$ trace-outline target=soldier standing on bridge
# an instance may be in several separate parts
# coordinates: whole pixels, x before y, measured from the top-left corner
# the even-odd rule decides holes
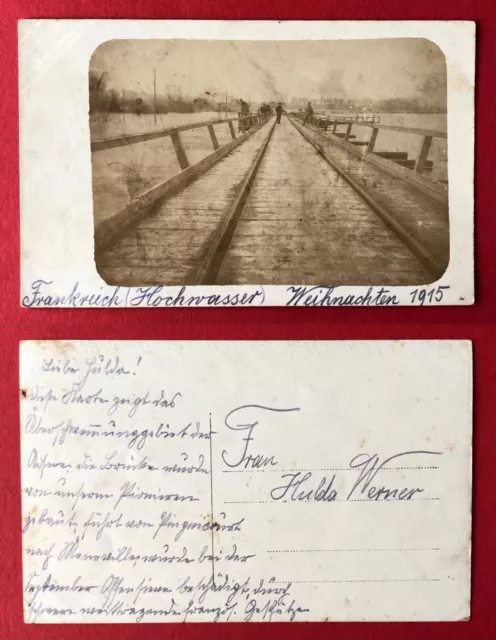
[[[242,99],[239,99],[240,108],[239,117],[239,131],[241,132],[248,131],[250,124],[248,116],[249,116],[249,106],[247,102]]]
[[[305,110],[305,116],[303,122],[303,124],[305,124],[309,121],[311,121],[311,117],[312,119],[314,113],[313,108],[310,101],[308,104]]]
[[[270,106],[264,102],[263,102],[259,109],[259,112],[262,116],[267,117],[270,115]]]
[[[281,118],[283,111],[282,103],[279,103],[277,107],[276,106],[277,124],[280,124],[281,122]]]

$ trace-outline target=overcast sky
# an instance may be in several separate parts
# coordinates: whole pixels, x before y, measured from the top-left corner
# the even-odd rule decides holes
[[[153,69],[156,69],[158,95],[173,92],[195,97],[206,93],[242,97],[249,101],[286,100],[291,97],[307,97],[312,100],[321,97],[357,99],[370,98],[412,97],[422,95],[420,87],[436,74],[438,79],[445,77],[445,62],[443,53],[430,41],[423,39],[380,39],[376,40],[295,41],[291,42],[246,41],[144,40],[115,40],[102,44],[93,55],[90,68],[99,73],[108,72],[109,86],[119,90],[125,89],[153,93]]]

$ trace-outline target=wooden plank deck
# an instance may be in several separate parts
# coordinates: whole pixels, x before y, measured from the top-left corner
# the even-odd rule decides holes
[[[283,118],[281,125],[276,126],[217,278],[217,284],[416,285],[432,282],[434,278],[419,261],[350,186],[329,165],[287,119]],[[237,190],[272,126],[270,121],[212,169],[177,195],[159,205],[110,249],[96,257],[98,271],[107,283],[125,286],[166,285],[184,285],[205,254],[220,223],[236,196]]]
[[[364,160],[360,151],[348,149],[340,140],[331,135],[325,136],[310,127],[305,127],[306,134],[318,144],[323,145],[336,163],[353,179],[362,185],[373,197],[378,204],[394,214],[405,229],[415,238],[446,268],[449,261],[449,214],[447,201],[442,201],[423,191],[417,186],[402,177],[401,170],[411,175],[411,170],[396,167],[400,172],[395,176],[380,166]]]
[[[418,284],[433,281],[432,277],[406,247],[385,225],[352,188],[337,175],[287,119],[283,118],[281,125],[276,127],[250,196],[241,216],[217,280],[221,284],[344,284],[348,285],[385,284]]]
[[[184,284],[188,276],[202,258],[217,227],[220,223],[226,210],[235,196],[237,186],[241,183],[253,159],[267,135],[272,123],[267,123],[250,138],[213,168],[177,195],[165,201],[126,234],[110,249],[96,256],[98,272],[107,283],[125,286],[141,286],[154,284],[167,285]]]

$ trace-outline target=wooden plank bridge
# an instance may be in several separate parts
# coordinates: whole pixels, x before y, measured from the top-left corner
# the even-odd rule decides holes
[[[419,285],[435,281],[443,274],[449,259],[448,185],[436,182],[427,176],[429,148],[433,138],[446,136],[445,132],[411,129],[407,131],[422,137],[418,156],[412,166],[404,163],[404,154],[373,152],[381,129],[392,129],[377,122],[326,121],[325,131],[318,119],[303,123],[296,115],[283,116],[281,123],[255,115],[244,118],[202,123],[92,142],[93,154],[118,146],[143,143],[166,135],[172,140],[180,171],[141,194],[118,213],[102,221],[95,229],[95,258],[98,272],[107,283],[125,286],[203,284]],[[181,131],[206,126],[212,143],[212,153],[191,167],[181,139]],[[353,144],[353,126],[369,126],[371,136],[366,144]],[[220,126],[228,129],[231,141],[220,146],[216,134]]]

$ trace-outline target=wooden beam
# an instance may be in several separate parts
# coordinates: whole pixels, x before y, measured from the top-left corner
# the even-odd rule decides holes
[[[351,121],[350,123],[348,123],[344,139],[346,142],[350,137],[350,136],[353,124]]]
[[[407,160],[408,158],[408,152],[386,151],[382,151],[378,152],[373,152],[378,156],[383,158],[392,159],[402,159]]]
[[[416,165],[416,161],[412,159],[403,159],[393,159],[394,162],[399,164],[407,168],[414,169]],[[423,167],[423,172],[428,171],[432,171],[433,167],[433,162],[430,160],[426,160]]]
[[[223,120],[205,121],[181,125],[176,127],[141,133],[102,139],[91,142],[91,151],[93,152],[133,144],[140,142],[151,140],[163,137],[171,136],[172,134],[212,125],[224,123],[227,121]],[[231,123],[238,118],[232,118],[228,120]]]
[[[208,129],[212,143],[214,150],[215,150],[219,149],[219,145],[213,125],[208,125]]]
[[[231,135],[232,139],[236,139],[236,135],[232,120],[229,120],[228,122]]]
[[[179,134],[177,131],[170,136],[174,147],[179,164],[182,170],[183,170],[189,167],[189,162]]]
[[[419,155],[417,159],[415,164],[414,171],[419,174],[423,173],[425,168],[427,159],[430,149],[432,141],[432,136],[426,135],[423,140]]]
[[[368,153],[372,153],[374,150],[375,145],[378,133],[378,128],[373,128],[372,133],[370,140],[368,144],[367,151]]]

